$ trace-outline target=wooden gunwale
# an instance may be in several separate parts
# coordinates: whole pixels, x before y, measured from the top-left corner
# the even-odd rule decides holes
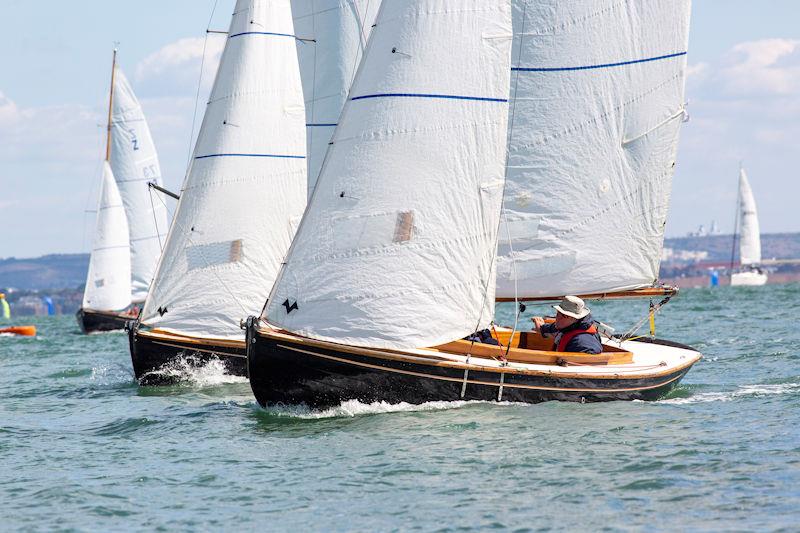
[[[177,334],[163,330],[156,329],[152,330],[141,330],[137,331],[137,336],[148,338],[155,343],[178,347],[184,346],[176,346],[165,341],[179,342],[184,343],[201,346],[213,345],[217,346],[244,349],[246,345],[244,339],[240,340],[230,339],[212,339],[200,337],[193,337]]]
[[[472,363],[468,364],[438,356],[433,352],[416,355],[392,349],[378,350],[350,346],[291,335],[278,331],[258,328],[258,334],[271,339],[277,342],[282,340],[292,343],[358,355],[374,357],[381,359],[413,363],[423,363],[428,365],[478,371],[564,378],[601,379],[644,379],[655,378],[671,374],[692,366],[701,356],[691,357],[682,364],[656,372],[643,373],[635,371],[629,374],[623,368],[614,372],[596,373],[559,371],[562,367],[552,370],[539,370],[522,368],[510,365],[504,366],[489,366]]]

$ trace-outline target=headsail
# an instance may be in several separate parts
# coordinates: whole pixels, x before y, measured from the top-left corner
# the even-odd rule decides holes
[[[514,0],[514,41],[512,82],[513,128],[510,132],[508,172],[504,205],[508,223],[500,228],[497,297],[512,298],[516,295],[523,298],[622,291],[652,285],[657,279],[680,126],[684,115],[684,86],[691,0],[656,0],[645,2],[598,0]]]
[[[760,231],[755,201],[745,170],[742,168],[740,171],[739,188],[741,231],[739,247],[740,253],[740,262],[743,266],[748,265],[757,265],[761,263],[761,254]]]
[[[508,92],[510,75],[511,15],[508,0],[394,0],[383,2],[315,191],[283,268],[268,301],[265,318],[273,324],[302,335],[353,345],[383,347],[427,347],[460,338],[493,319],[495,246],[502,193],[507,134]]]
[[[123,310],[131,304],[131,284],[128,223],[121,197],[111,169],[108,163],[104,162],[99,204],[97,212],[95,232],[86,283],[83,298],[82,308],[89,309],[111,311]]]
[[[151,200],[148,181],[162,186],[160,167],[150,131],[139,103],[122,71],[117,66],[115,74],[112,123],[111,164],[127,214],[130,238],[131,288],[131,299],[136,303],[144,300],[161,252],[161,246],[168,229],[166,207],[157,199]]]
[[[186,179],[163,255],[143,311],[143,324],[206,337],[240,338],[239,320],[259,312],[280,266],[306,203],[305,115],[289,0],[238,0],[222,57],[195,148],[192,165]]]
[[[305,97],[308,162],[308,196],[312,193],[326,152],[344,104],[381,1],[377,0],[291,0],[295,31],[298,37],[297,48]]]

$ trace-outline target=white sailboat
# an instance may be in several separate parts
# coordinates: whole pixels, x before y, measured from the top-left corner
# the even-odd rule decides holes
[[[751,286],[766,285],[768,278],[768,274],[760,269],[761,259],[761,251],[760,230],[755,200],[744,168],[740,168],[739,181],[739,199],[737,207],[739,238],[739,250],[740,262],[742,269],[738,272],[732,272],[730,284],[734,286],[746,285]],[[734,247],[736,239],[737,231],[734,235]]]
[[[100,197],[96,219],[96,225],[82,305],[83,310],[90,309],[122,312],[131,304],[131,271],[128,221],[120,194],[109,163],[104,161]]]
[[[166,207],[162,201],[152,199],[148,183],[162,186],[160,166],[151,134],[140,104],[123,72],[116,67],[113,104],[110,160],[127,216],[129,230],[131,274],[131,301],[135,304],[143,303],[155,271],[168,228]]]
[[[149,129],[140,105],[123,73],[116,64],[117,52],[115,48],[112,63],[111,86],[109,96],[106,154],[90,264],[82,306],[76,316],[81,329],[84,333],[122,329],[127,321],[136,318],[160,254],[160,242],[166,230],[166,211],[163,204],[154,205],[149,196],[149,182],[161,186],[159,165]],[[126,232],[123,240],[120,231]]]
[[[226,43],[170,231],[138,325],[129,332],[131,355],[135,374],[141,383],[156,383],[173,379],[171,375],[158,370],[180,357],[191,355],[202,361],[219,357],[233,374],[245,374],[244,336],[240,328],[240,320],[260,311],[306,205],[307,182],[304,104],[289,0],[237,0]]]
[[[607,346],[601,355],[554,352],[548,341],[531,333],[498,335],[506,347],[474,344],[460,339],[492,324],[495,294],[495,256],[506,161],[512,35],[511,8],[509,0],[398,0],[383,3],[306,213],[260,319],[248,319],[248,369],[252,389],[260,404],[283,402],[325,406],[349,399],[419,403],[432,400],[466,399],[536,401],[551,399],[594,400],[657,398],[676,384],[700,356],[694,350],[660,343],[624,343],[623,347]],[[536,36],[550,30],[548,42],[580,30],[546,25],[529,30]]]

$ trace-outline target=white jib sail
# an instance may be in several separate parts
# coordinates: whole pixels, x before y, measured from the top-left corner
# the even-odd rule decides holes
[[[744,169],[740,169],[739,190],[740,204],[741,230],[739,247],[740,255],[740,263],[743,265],[758,265],[761,261],[761,254],[760,231],[755,200]]]
[[[136,303],[144,300],[161,252],[161,246],[168,229],[166,206],[157,198],[151,199],[148,181],[161,185],[161,173],[155,147],[141,107],[121,69],[116,68],[113,98],[111,164],[127,214],[130,240],[131,286],[131,299]]]
[[[203,337],[242,338],[239,320],[260,312],[306,205],[305,112],[289,0],[238,0],[218,71],[195,148],[192,165],[186,179],[162,259],[144,308],[143,324]]]
[[[690,7],[690,0],[619,1],[615,0],[514,0],[514,44],[511,89],[517,100],[512,102],[513,124],[509,144],[509,161],[504,205],[507,222],[500,229],[497,297],[507,298],[520,297],[536,297],[618,291],[653,285],[657,278],[680,126],[684,115],[684,88]]]
[[[291,0],[295,31],[298,37],[297,48],[305,97],[308,162],[308,196],[312,194],[327,149],[340,115],[380,4],[380,0]]]
[[[128,225],[124,206],[112,171],[108,163],[104,163],[100,195],[93,243],[82,306],[85,309],[112,311],[123,310],[131,304],[131,284]]]
[[[266,321],[305,336],[359,346],[408,348],[434,345],[462,337],[492,321],[494,302],[494,256],[502,193],[506,143],[511,34],[509,0],[394,0],[383,2],[315,191],[283,268],[267,303]]]

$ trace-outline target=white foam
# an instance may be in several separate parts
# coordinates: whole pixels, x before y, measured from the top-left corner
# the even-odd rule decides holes
[[[677,398],[662,400],[658,403],[678,405],[719,401],[723,402],[732,401],[738,398],[753,396],[758,396],[784,394],[791,394],[800,392],[800,383],[787,383],[783,384],[765,384],[743,385],[736,390],[728,392],[716,392],[698,393],[686,398]]]
[[[337,406],[320,411],[316,411],[304,405],[271,406],[265,409],[273,415],[310,419],[317,419],[343,417],[354,417],[364,415],[403,412],[413,412],[436,411],[462,408],[466,406],[486,404],[496,406],[503,406],[516,405],[511,402],[465,401],[435,401],[418,404],[412,404],[404,402],[394,404],[382,401],[366,404],[356,400],[348,400]]]
[[[214,358],[202,363],[191,357],[181,357],[155,371],[149,373],[149,375],[162,376],[168,379],[183,382],[202,387],[236,383],[248,383],[248,378],[229,374],[226,369],[224,362],[218,358]]]

